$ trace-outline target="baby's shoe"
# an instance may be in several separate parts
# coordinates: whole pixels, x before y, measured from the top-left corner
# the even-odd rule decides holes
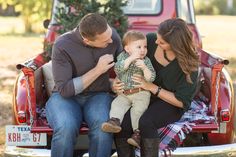
[[[111,118],[106,122],[103,123],[101,129],[103,130],[101,131],[113,133],[117,133],[121,131],[120,123],[120,119],[112,117],[113,118]]]
[[[134,129],[134,132],[131,137],[132,138],[130,138],[126,141],[131,145],[136,146],[134,147],[140,148],[140,132],[137,128],[135,131]]]

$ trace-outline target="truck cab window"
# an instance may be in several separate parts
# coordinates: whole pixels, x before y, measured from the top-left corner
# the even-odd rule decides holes
[[[194,12],[193,1],[191,0],[177,0],[177,16],[182,19],[184,20],[188,23],[195,23]]]
[[[162,5],[161,4],[161,0],[128,0],[127,6],[123,8],[124,13],[130,15],[155,15],[161,12]]]

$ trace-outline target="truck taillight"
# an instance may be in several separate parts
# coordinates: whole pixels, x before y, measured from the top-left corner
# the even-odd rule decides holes
[[[22,111],[19,111],[18,114],[18,122],[21,123],[26,123],[26,113]]]
[[[221,110],[220,115],[221,120],[222,122],[226,122],[230,121],[230,113],[228,109],[223,109],[225,110]]]

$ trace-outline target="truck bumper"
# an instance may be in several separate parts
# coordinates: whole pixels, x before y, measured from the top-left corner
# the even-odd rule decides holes
[[[25,148],[13,146],[6,146],[5,149],[4,153],[4,157],[51,157],[51,150],[47,149]],[[84,157],[89,157],[88,153],[87,153],[82,156]],[[115,153],[110,157],[117,157],[117,154]]]
[[[166,154],[163,153],[165,152],[159,152],[159,156],[162,157],[199,157],[236,157],[236,143],[232,143],[234,144],[229,144],[213,146],[209,146],[193,147],[181,147],[177,148],[174,152],[166,152]],[[136,157],[141,157],[140,154],[139,150],[136,150]]]
[[[213,146],[209,146],[193,147],[182,147],[178,148],[173,152],[171,153],[171,157],[190,157],[188,156],[195,157],[228,157],[232,157],[236,156],[236,143],[232,143],[234,144],[229,144]]]
[[[40,149],[28,148],[24,148],[13,146],[6,146],[5,149],[4,153],[4,157],[50,157],[51,150],[47,149]]]
[[[187,147],[181,148],[183,147],[178,148],[173,152],[171,153],[171,157],[204,157],[231,157],[236,156],[236,143],[232,143],[234,144],[228,144],[215,146],[211,146],[191,147]],[[25,148],[21,148],[13,146],[6,146],[4,154],[4,157],[50,157],[50,153],[51,151],[47,149],[37,149]],[[139,152],[136,152],[136,157],[140,157]],[[111,156],[113,157],[117,157],[117,154],[115,153]],[[88,157],[88,154],[85,154],[84,157]],[[165,156],[163,154],[163,152],[161,156]]]

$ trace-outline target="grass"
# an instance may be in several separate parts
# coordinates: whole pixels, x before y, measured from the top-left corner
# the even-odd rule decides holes
[[[235,31],[236,25],[236,17],[234,16],[197,16],[196,19],[198,28],[200,33],[202,37],[203,47],[205,50],[210,51],[219,55],[220,56],[227,58],[235,58],[236,56],[236,52],[235,54],[236,48],[236,44],[235,46],[236,40],[236,29]]]
[[[236,83],[236,57],[233,57],[229,58],[229,60],[230,64],[226,66],[226,68],[228,71],[234,83]]]
[[[236,29],[235,31],[236,25],[236,17],[234,16],[197,16],[196,18],[196,22],[200,33],[202,37],[203,47],[204,50],[214,53],[220,56],[229,60],[230,64],[225,66],[229,73],[232,78],[233,81],[236,82],[236,44],[235,46],[236,40]]]
[[[26,36],[20,35],[18,33],[17,37],[16,35],[8,35],[0,36],[0,53],[1,51],[0,59],[2,64],[1,65],[1,66],[5,66],[14,65],[18,63],[22,62],[28,58],[29,58],[42,51],[43,45],[43,37],[39,35],[33,35],[35,36],[30,35]]]
[[[0,23],[1,27],[0,30],[0,34],[12,34],[23,33],[24,31],[24,26],[23,22],[20,18],[10,17],[0,17]]]
[[[11,107],[12,91],[15,79],[18,72],[15,67],[16,64],[24,61],[34,56],[42,51],[43,45],[42,46],[43,38],[43,34],[23,34],[24,29],[22,21],[18,18],[6,18],[0,17],[0,53],[1,51],[0,60],[1,61],[0,68],[0,85],[1,87],[0,98],[0,154],[1,154],[5,140],[4,125],[11,123]],[[235,83],[236,81],[236,45],[235,47],[236,39],[236,30],[235,32],[236,24],[236,16],[197,16],[196,18],[198,27],[200,32],[203,36],[203,46],[205,50],[215,53],[230,60],[230,63],[227,68]]]

